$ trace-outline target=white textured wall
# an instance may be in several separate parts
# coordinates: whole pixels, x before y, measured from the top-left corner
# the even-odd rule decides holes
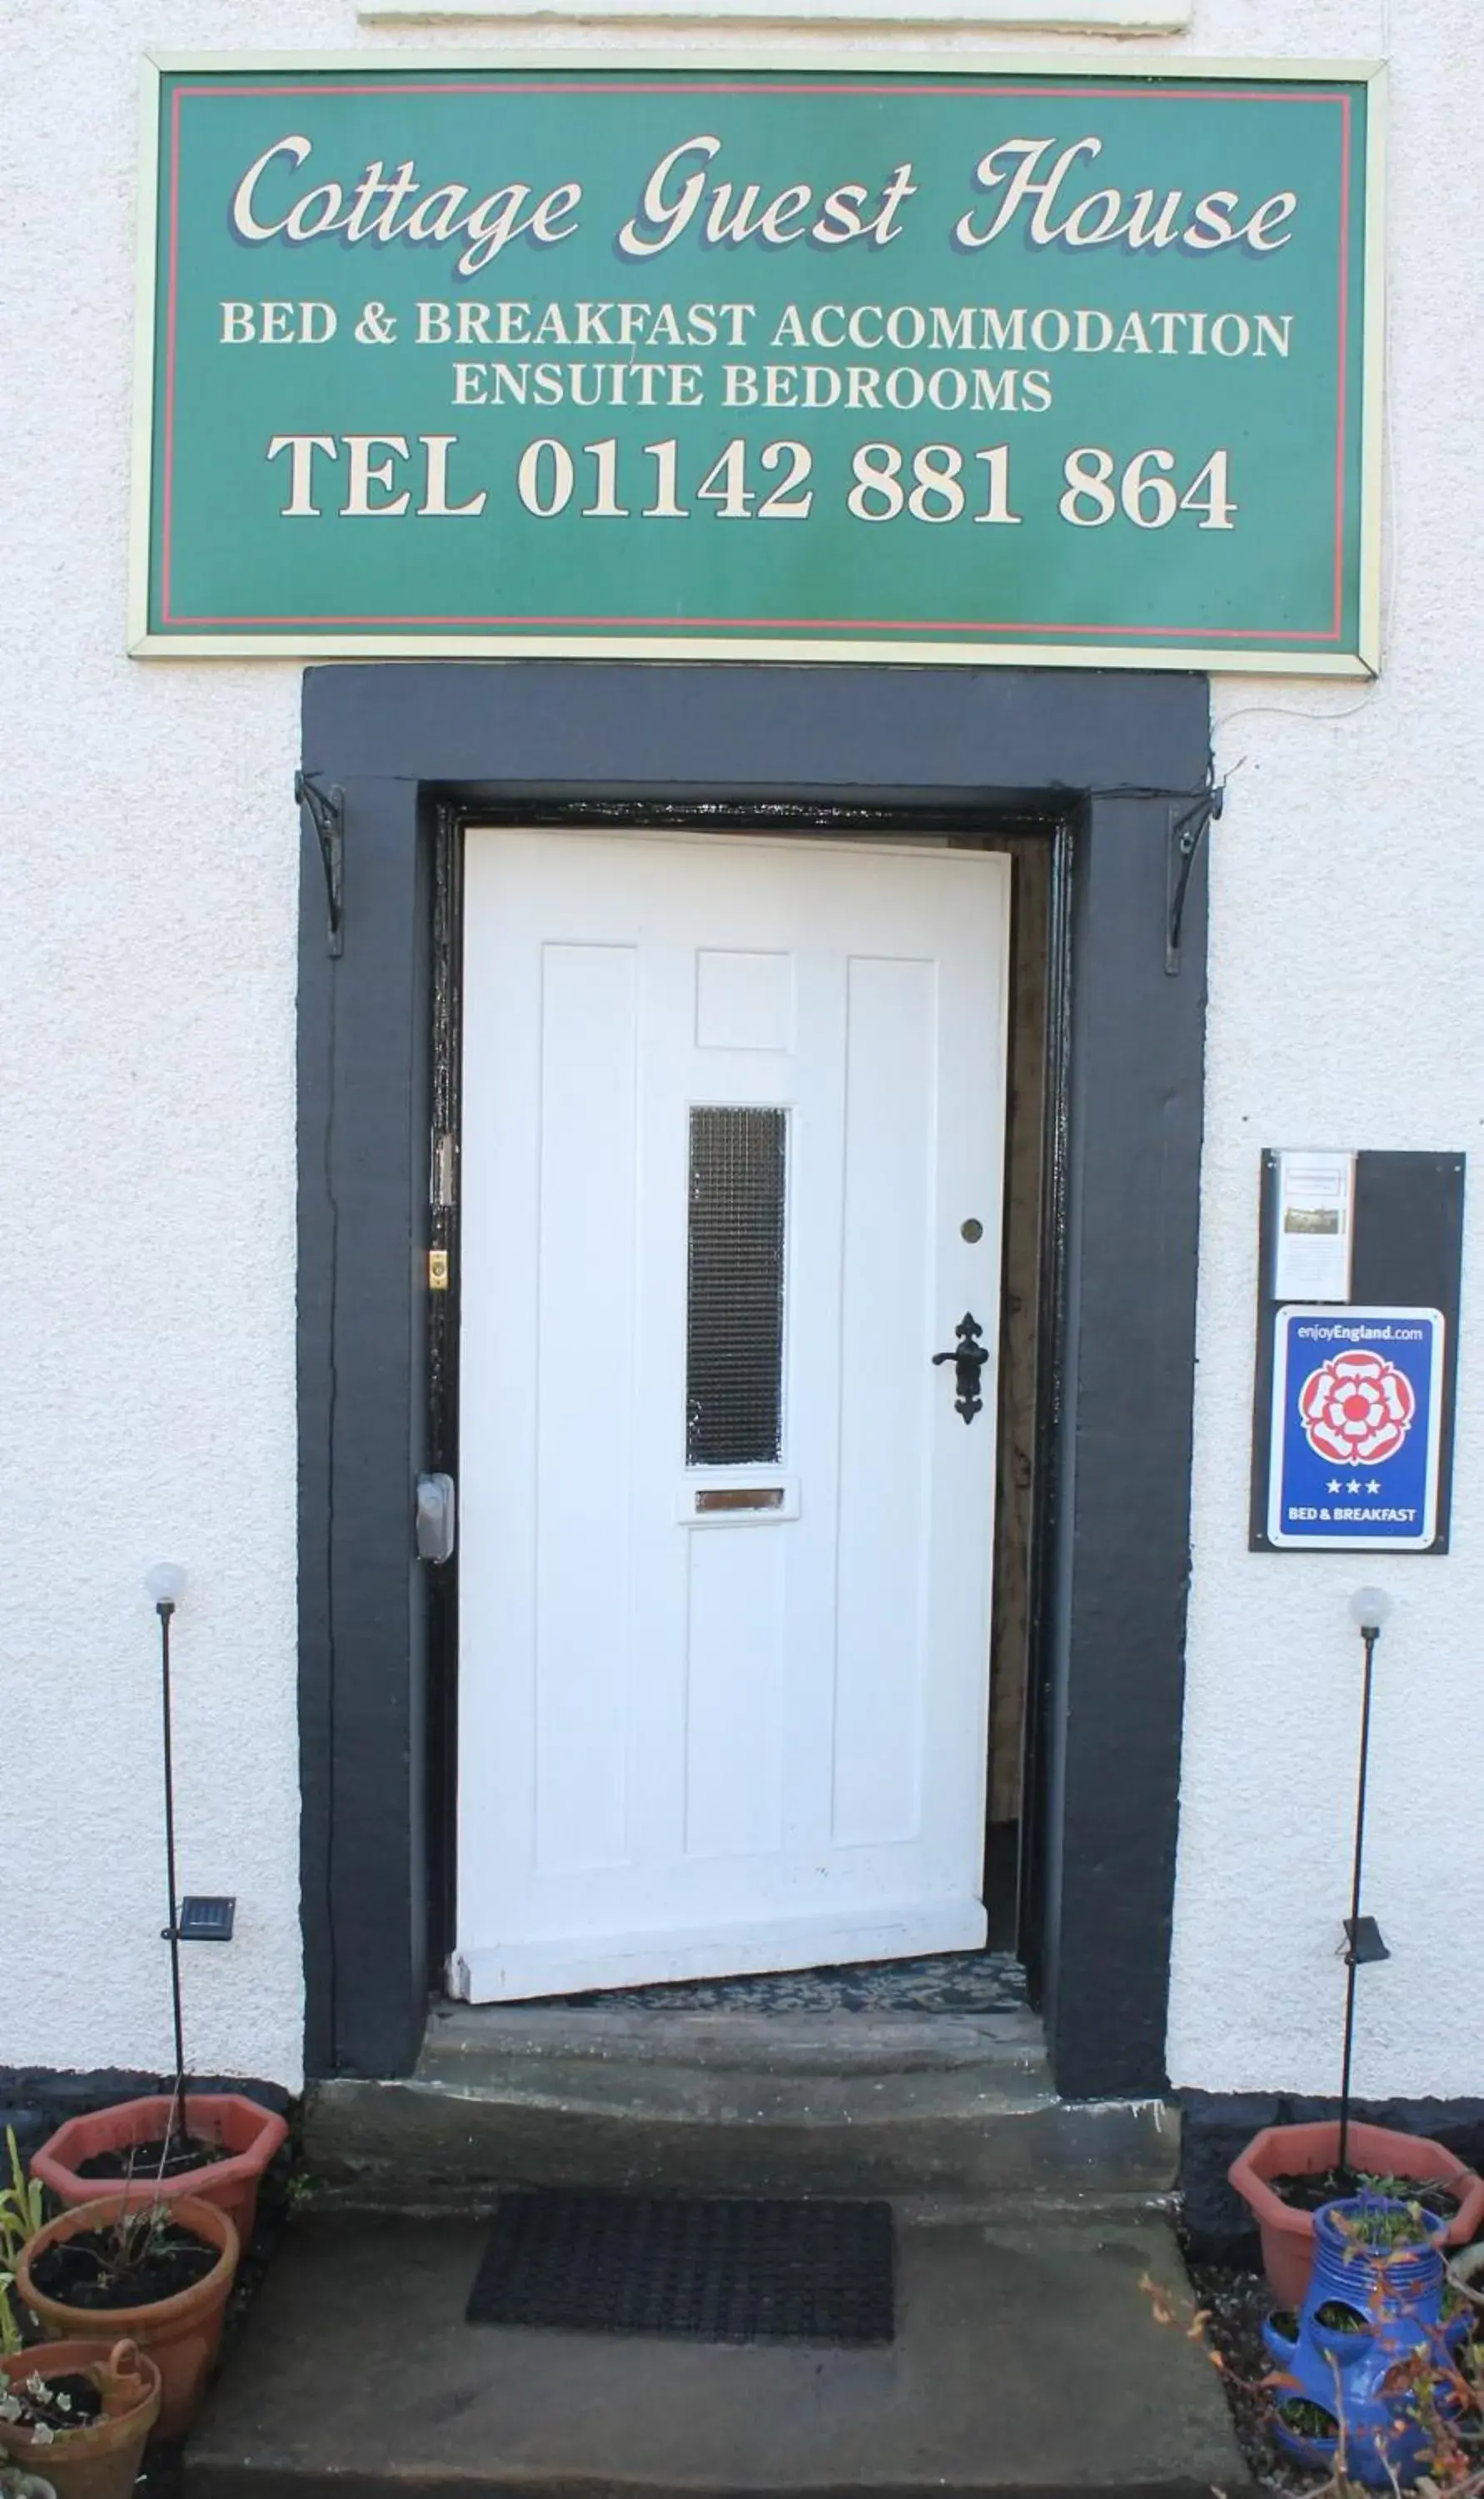
[[[1473,822],[1484,765],[1479,428],[1484,354],[1458,243],[1484,216],[1477,103],[1484,73],[1484,19],[1471,0],[1414,0],[1393,16],[1387,623],[1385,672],[1368,691],[1226,681],[1216,687],[1218,766],[1234,776],[1215,849],[1189,1675],[1169,2061],[1176,2082],[1211,2089],[1336,2089],[1344,1970],[1334,1956],[1347,1894],[1360,1650],[1343,1606],[1350,1588],[1379,1578],[1400,1602],[1379,1647],[1368,1892],[1395,1959],[1360,1974],[1357,2085],[1373,2094],[1478,2094],[1484,2088],[1484,1675],[1479,1669],[1484,1592],[1484,1328],[1479,1255],[1484,1230],[1484,858]],[[1259,1147],[1278,1143],[1470,1151],[1452,1554],[1448,1557],[1249,1556],[1243,1549]],[[1299,45],[1318,13],[1293,5],[1283,46]],[[1350,16],[1358,49],[1372,11],[1327,12],[1326,36]],[[1221,0],[1232,42],[1256,9]]]
[[[0,368],[6,376],[0,888],[0,1756],[4,1762],[0,2063],[159,2063],[168,2057],[153,1630],[140,1573],[166,1552],[193,1573],[178,1630],[180,1848],[187,1886],[240,1895],[239,1940],[186,1956],[191,2061],[297,2081],[301,2052],[294,1646],[293,1027],[298,668],[278,663],[130,663],[122,656],[138,52],[143,49],[397,49],[422,36],[357,29],[351,0],[2,0],[9,143],[0,170],[5,256]],[[1481,1126],[1480,850],[1470,817],[1484,770],[1475,410],[1484,401],[1484,340],[1471,314],[1484,27],[1474,0],[1198,0],[1191,35],[1169,43],[1058,47],[1103,56],[1395,53],[1389,666],[1374,690],[1229,679],[1216,687],[1221,767],[1241,765],[1213,849],[1213,941],[1189,1701],[1170,2047],[1173,2079],[1205,2088],[1328,2088],[1334,2077],[1357,1653],[1342,1598],[1365,1568],[1342,1558],[1248,1556],[1245,1524],[1258,1149],[1268,1142],[1468,1148]],[[1484,1601],[1484,1317],[1466,1305],[1453,1558],[1385,1564],[1403,1605],[1381,1646],[1371,1896],[1397,1958],[1364,1978],[1360,2081],[1371,2092],[1477,2092],[1484,2067],[1483,1679],[1473,1657]],[[799,38],[758,30],[757,58],[785,58]],[[67,214],[49,212],[60,166]],[[1469,1233],[1484,1221],[1483,1165]]]
[[[156,1631],[141,1574],[163,1554],[191,1570],[177,1633],[179,1859],[186,1888],[239,1895],[238,1940],[186,1954],[186,2044],[193,2064],[297,2081],[302,2056],[295,1661],[293,1290],[296,675],[286,667],[147,669],[122,656],[132,336],[137,55],[147,38],[245,40],[248,13],[72,0],[43,10],[13,0],[5,11],[4,282],[0,302],[6,471],[0,698],[0,2064],[168,2064],[171,2040],[164,1923]]]

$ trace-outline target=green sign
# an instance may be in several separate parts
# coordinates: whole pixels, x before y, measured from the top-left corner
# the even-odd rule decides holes
[[[1356,67],[1091,74],[1048,63],[806,70],[453,67],[417,55],[337,63],[176,61],[152,70],[133,647],[145,653],[686,653],[1358,672],[1374,666],[1379,74]]]

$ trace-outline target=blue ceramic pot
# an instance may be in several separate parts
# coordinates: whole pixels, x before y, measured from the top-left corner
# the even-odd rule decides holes
[[[1458,2413],[1459,2395],[1450,2382],[1455,2351],[1468,2330],[1464,2316],[1446,2323],[1443,2317],[1445,2222],[1424,2215],[1415,2238],[1377,2247],[1367,2236],[1384,2217],[1404,2216],[1413,2208],[1398,2200],[1364,2195],[1324,2205],[1314,2216],[1314,2265],[1295,2337],[1288,2338],[1270,2316],[1263,2328],[1266,2347],[1286,2383],[1275,2397],[1274,2427],[1279,2443],[1290,2454],[1324,2470],[1334,2469],[1343,2444],[1343,2466],[1351,2478],[1377,2489],[1415,2479],[1430,2463],[1437,2420]],[[1336,2422],[1334,2434],[1324,2437],[1294,2426],[1283,2410],[1303,2399]]]

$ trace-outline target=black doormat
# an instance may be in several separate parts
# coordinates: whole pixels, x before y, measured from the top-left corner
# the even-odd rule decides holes
[[[502,2195],[466,2311],[469,2322],[550,2327],[578,2331],[672,2335],[724,2343],[794,2342],[824,2346],[885,2344],[894,2333],[891,2210],[884,2200],[856,2202],[641,2198],[598,2193],[524,2191]]]

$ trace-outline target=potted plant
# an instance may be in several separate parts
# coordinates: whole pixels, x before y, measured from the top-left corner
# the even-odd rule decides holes
[[[45,2216],[42,2187],[29,2181],[22,2166],[14,2129],[7,2127],[6,2136],[10,2180],[0,2191],[0,2355],[19,2352],[23,2338],[14,2296],[15,2267],[22,2247],[41,2228]]]
[[[1484,2226],[1484,2180],[1437,2142],[1359,2121],[1339,2118],[1304,2125],[1276,2126],[1260,2130],[1231,2166],[1229,2180],[1252,2212],[1259,2228],[1266,2276],[1280,2307],[1297,2308],[1305,2298],[1313,2258],[1315,2212],[1323,2205],[1362,2191],[1403,2185],[1445,2225],[1445,2243],[1462,2248]]]
[[[1432,2466],[1438,2442],[1456,2430],[1470,2396],[1456,2356],[1467,2333],[1467,2316],[1446,2316],[1441,2223],[1416,2200],[1364,2194],[1326,2203],[1315,2216],[1315,2256],[1309,2288],[1298,2315],[1276,2313],[1264,2323],[1264,2340],[1276,2367],[1273,2422],[1277,2441],[1289,2455],[1349,2483],[1394,2491]]]
[[[31,2172],[65,2207],[77,2207],[113,2190],[152,2201],[188,2196],[210,2201],[231,2216],[244,2247],[252,2236],[261,2177],[289,2133],[285,2119],[242,2094],[194,2093],[180,2087],[177,2093],[142,2096],[65,2122],[32,2158]]]
[[[261,2177],[288,2134],[285,2119],[240,2093],[187,2091],[179,1947],[182,1939],[176,1858],[172,1724],[171,1630],[184,1576],[175,1565],[161,1564],[146,1578],[159,1625],[164,1794],[165,1881],[175,2054],[174,2083],[169,2093],[150,2094],[70,2120],[55,2131],[32,2160],[31,2171],[66,2207],[84,2205],[116,2189],[151,2202],[186,2197],[210,2201],[231,2216],[243,2246],[251,2238]]]
[[[59,2499],[129,2499],[147,2439],[161,2409],[160,2369],[132,2342],[73,2341],[35,2347],[0,2360],[0,2451],[20,2466],[44,2465]]]
[[[59,2341],[94,2336],[112,2343],[131,2339],[154,2360],[162,2380],[158,2431],[166,2439],[181,2435],[194,2416],[220,2341],[225,2307],[238,2263],[241,2243],[230,2216],[200,2198],[183,2196],[143,2205],[127,2191],[66,2211],[31,2239],[16,2260],[16,2287],[20,2299]]]
[[[1306,2296],[1313,2256],[1316,2209],[1363,2192],[1408,2187],[1444,2226],[1441,2234],[1448,2244],[1466,2246],[1484,2224],[1484,2181],[1437,2143],[1351,2118],[1357,1970],[1391,1957],[1375,1919],[1361,1913],[1375,1648],[1394,1603],[1383,1589],[1363,1586],[1349,1600],[1349,1613],[1363,1642],[1364,1660],[1349,1914],[1344,1923],[1346,1979],[1338,2115],[1333,2121],[1262,2128],[1232,2164],[1227,2177],[1258,2222],[1267,2279],[1282,2308],[1297,2308]]]

